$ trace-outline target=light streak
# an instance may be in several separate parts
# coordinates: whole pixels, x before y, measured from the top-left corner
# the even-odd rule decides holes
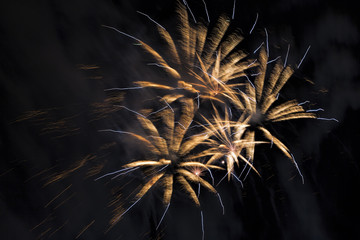
[[[165,215],[167,212],[170,205],[170,203],[169,203],[166,208],[158,224],[156,228],[157,231],[159,227],[165,216]]]
[[[232,19],[234,19],[235,14],[236,0],[234,0],[233,5]]]
[[[256,18],[254,23],[249,33],[250,34],[251,34],[255,27],[256,23],[257,23],[259,14],[257,12],[256,17]]]
[[[219,193],[217,193],[218,198],[220,203],[222,207],[223,216],[225,214],[225,210],[221,197]]]
[[[266,36],[266,47],[267,57],[269,57],[269,44],[268,37],[268,33],[266,28],[264,28]]]
[[[204,227],[203,212],[202,210],[200,211],[201,215],[201,220],[202,234],[202,240],[204,240],[205,234]]]
[[[321,120],[332,121],[334,121],[338,122],[340,121],[334,118],[325,118],[319,117],[315,119]]]
[[[165,30],[167,30],[165,28],[154,20],[148,15],[142,12],[138,11],[135,11],[138,13],[142,15],[147,17],[149,20],[153,22],[160,27]]]
[[[295,159],[292,153],[291,155],[296,168],[298,171],[298,172],[300,175],[302,179],[302,183],[304,184],[304,177],[301,172]]]
[[[210,20],[207,8],[205,0],[202,0],[202,1],[204,4],[205,10],[207,17],[208,22],[210,23]]]
[[[288,44],[287,52],[285,58],[284,65],[282,66],[286,67],[287,62],[290,48],[290,44]]]
[[[297,67],[299,69],[301,65],[309,50],[311,46],[310,44],[306,51],[303,57]]]
[[[305,111],[308,112],[313,112],[324,111],[324,109],[320,108],[316,109],[312,109]]]

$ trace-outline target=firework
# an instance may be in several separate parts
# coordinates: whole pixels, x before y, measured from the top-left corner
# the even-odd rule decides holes
[[[266,78],[267,65],[269,64],[267,51],[261,46],[258,60],[259,64],[258,69],[258,73],[255,78],[253,85],[250,81],[247,85],[245,92],[239,91],[240,98],[232,98],[231,100],[234,105],[243,113],[239,119],[240,123],[248,118],[248,126],[244,134],[244,139],[250,142],[254,142],[255,138],[255,130],[261,132],[264,137],[277,147],[297,166],[296,162],[289,149],[264,126],[268,123],[280,122],[293,119],[310,118],[316,118],[314,111],[307,111],[295,100],[290,100],[273,107],[274,102],[278,99],[280,91],[292,75],[294,70],[291,66],[285,66],[280,59],[277,60],[268,78]],[[255,144],[248,148],[246,157],[252,161],[254,160]],[[238,128],[239,130],[243,129],[243,125],[239,124]]]
[[[106,26],[137,41],[142,48],[156,61],[150,64],[161,68],[170,76],[170,80],[165,83],[159,83],[148,81],[138,81],[134,82],[139,88],[152,88],[168,90],[172,91],[182,89],[191,94],[196,94],[196,98],[209,99],[223,103],[224,98],[233,97],[236,93],[233,89],[244,85],[244,83],[231,83],[231,80],[246,76],[244,71],[257,65],[254,60],[245,60],[247,56],[243,51],[235,49],[244,38],[236,31],[228,33],[228,29],[230,24],[228,17],[224,16],[219,17],[214,28],[209,33],[205,25],[197,22],[193,24],[189,22],[186,6],[179,3],[177,10],[179,18],[179,24],[178,29],[180,33],[180,39],[176,41],[164,27],[157,23],[147,15],[142,13],[141,14],[147,16],[151,21],[155,22],[159,35],[166,45],[165,50],[167,58],[147,44],[136,38],[111,27]],[[183,95],[171,93],[179,97]]]
[[[138,120],[146,133],[146,137],[134,133],[117,131],[118,132],[128,134],[135,138],[146,146],[148,155],[147,159],[131,162],[123,166],[121,170],[106,174],[97,179],[111,175],[115,175],[114,179],[119,176],[140,169],[146,170],[146,175],[148,179],[144,185],[136,195],[136,202],[142,198],[155,184],[159,183],[164,189],[163,204],[169,206],[174,188],[174,183],[178,182],[197,206],[201,205],[198,198],[190,183],[196,183],[204,187],[214,193],[217,193],[214,187],[207,181],[201,177],[203,171],[208,171],[211,175],[211,169],[223,169],[220,167],[209,164],[205,164],[192,157],[191,151],[204,141],[209,136],[203,135],[195,135],[185,139],[184,137],[193,119],[195,108],[193,100],[186,98],[181,98],[181,114],[177,122],[173,108],[167,108],[155,114],[162,122],[161,128],[157,128],[154,122],[143,116],[137,115]],[[116,223],[126,211],[115,217],[116,218],[111,222]]]
[[[266,142],[257,142],[244,139],[244,134],[248,126],[249,117],[246,119],[240,119],[236,122],[229,119],[229,115],[227,110],[225,107],[225,118],[221,117],[217,109],[213,107],[214,110],[213,121],[210,121],[204,117],[206,124],[202,125],[205,130],[204,134],[208,135],[203,144],[207,146],[203,151],[193,156],[193,158],[205,157],[209,157],[207,164],[212,164],[216,163],[220,160],[226,166],[228,179],[232,176],[238,178],[234,175],[235,165],[239,166],[239,159],[251,166],[251,167],[256,173],[260,175],[258,171],[254,167],[243,155],[243,152],[248,151],[248,148],[252,149],[253,145]]]

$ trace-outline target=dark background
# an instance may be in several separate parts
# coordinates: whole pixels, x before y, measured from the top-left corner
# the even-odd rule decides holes
[[[125,195],[142,181],[135,177],[129,187],[122,187],[129,177],[111,182],[97,182],[85,177],[81,170],[54,184],[44,186],[46,177],[67,168],[86,154],[95,152],[103,142],[111,141],[111,137],[97,133],[108,124],[131,127],[131,120],[125,115],[103,121],[89,122],[91,104],[103,100],[105,88],[130,86],[133,80],[149,80],[155,75],[132,40],[100,26],[107,25],[115,27],[161,49],[155,35],[154,24],[136,11],[148,14],[172,33],[176,32],[175,1],[156,0],[152,1],[79,1],[66,2],[60,1],[16,1],[2,2],[0,8],[1,150],[0,175],[0,239],[74,239],[89,224],[95,221],[78,239],[201,239],[200,210],[180,193],[174,194],[172,204],[159,230],[154,230],[164,210],[160,194],[155,191],[148,194],[111,229],[107,231],[111,213],[110,202],[116,184],[123,188],[123,202],[125,209],[133,201]],[[359,80],[359,16],[353,3],[346,1],[307,0],[238,1],[232,26],[239,27],[247,40],[243,46],[254,50],[264,39],[264,27],[269,32],[270,59],[284,54],[291,43],[289,63],[297,64],[310,44],[311,48],[303,63],[281,93],[284,98],[296,98],[300,102],[310,99],[312,108],[323,108],[322,117],[335,118],[340,121],[296,120],[273,126],[295,156],[305,178],[303,185],[294,166],[277,151],[264,148],[257,149],[257,158],[262,164],[263,178],[251,173],[243,188],[234,182],[222,183],[218,188],[225,207],[225,216],[216,197],[203,191],[200,198],[204,215],[205,239],[359,239],[359,196],[360,178],[358,149],[360,133],[359,120],[360,91]],[[124,140],[126,148],[102,154],[100,158],[109,163],[105,172],[119,168],[137,148]],[[77,129],[76,134],[59,138],[64,129],[44,134],[42,130],[44,123],[70,118],[70,129]],[[211,1],[206,1],[212,23],[222,13],[232,14],[233,1]],[[48,108],[49,115],[44,119],[38,118],[16,122],[25,112]],[[198,0],[188,0],[189,5],[197,19],[206,19],[203,2]],[[50,205],[43,207],[70,184],[70,188]],[[259,18],[254,33],[248,35],[258,12]],[[100,66],[93,70],[81,70],[82,64]],[[141,96],[136,92],[130,94],[133,100]]]

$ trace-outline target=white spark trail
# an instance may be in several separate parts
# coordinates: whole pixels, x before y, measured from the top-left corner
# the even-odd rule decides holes
[[[133,167],[129,168],[122,169],[112,172],[105,174],[93,180],[96,181],[97,181],[105,177],[116,174],[122,172],[130,170],[128,169],[133,169],[131,168]]]
[[[239,181],[243,189],[243,186],[244,188],[242,181],[233,173],[231,173],[234,178],[238,181]]]
[[[129,208],[118,217],[115,221],[116,222],[126,213],[138,202],[141,198],[140,198],[134,202]]]
[[[130,38],[139,42],[140,42],[142,41],[137,38],[133,36],[119,30],[114,27],[109,26],[105,25],[100,25],[103,27],[105,27],[113,30],[117,32]]]
[[[221,197],[219,193],[217,193],[218,198],[220,203],[222,207],[223,212],[223,216],[225,214],[225,210]]]
[[[290,48],[290,44],[288,44],[287,52],[286,55],[284,63],[283,67],[284,66],[285,67],[287,63],[289,52]]]
[[[266,36],[266,45],[267,57],[269,57],[269,46],[268,37],[268,33],[266,28],[264,28]]]
[[[261,47],[264,43],[263,41],[258,48],[254,50],[253,54],[254,53],[255,54]]]
[[[165,211],[162,216],[156,228],[157,231],[159,227],[165,216],[165,215],[167,212],[170,205],[170,203],[169,203],[166,208]]]
[[[112,179],[112,180],[119,177],[119,176],[127,174],[138,169],[139,169],[139,167],[135,167],[135,168],[129,170],[125,172],[123,172],[117,175],[110,179]]]
[[[310,101],[308,100],[307,100],[303,102],[298,104],[298,106],[305,105],[303,104],[310,103]]]
[[[324,111],[324,109],[320,108],[316,109],[312,109],[305,111],[308,112],[313,112]]]
[[[202,209],[200,213],[201,213],[201,219],[202,233],[202,240],[204,240],[204,233],[205,235],[204,228],[203,214]]]
[[[139,113],[133,110],[121,105],[115,105],[113,106],[117,106],[123,108],[124,108],[129,111],[140,116],[144,118],[148,118],[142,114]]]
[[[295,166],[297,169],[302,179],[302,183],[304,184],[304,178],[301,172],[295,159],[292,153],[291,154],[292,158],[294,162]]]
[[[340,121],[334,118],[324,118],[320,117],[316,119],[321,120],[334,121],[338,122]]]
[[[164,27],[154,20],[148,15],[142,12],[138,11],[135,11],[138,13],[142,15],[147,17],[149,20],[153,22],[160,27],[166,31],[166,29]]]
[[[256,18],[254,23],[249,33],[250,34],[251,34],[255,27],[256,23],[257,23],[259,14],[257,12],[256,17]]]
[[[233,6],[232,19],[234,19],[235,12],[236,0],[234,0]]]
[[[306,51],[303,57],[297,67],[297,69],[299,69],[301,65],[309,50],[311,46],[310,44]]]
[[[188,4],[186,0],[183,0],[184,5],[188,8],[189,11],[192,16],[195,23],[196,25],[197,22]]]
[[[205,0],[202,0],[204,4],[205,10],[207,17],[208,22],[210,22],[210,20],[207,8]]]
[[[281,56],[279,56],[274,59],[267,62],[267,64],[271,63],[279,59]]]

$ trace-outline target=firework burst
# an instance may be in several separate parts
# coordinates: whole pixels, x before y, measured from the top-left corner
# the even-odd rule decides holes
[[[136,81],[137,88],[153,88],[167,90],[171,90],[173,96],[183,96],[173,92],[176,90],[184,90],[194,98],[208,99],[224,103],[224,99],[235,96],[236,92],[234,89],[245,84],[231,81],[245,75],[244,71],[256,65],[255,61],[247,59],[247,54],[241,50],[236,49],[244,38],[236,31],[228,33],[230,22],[227,16],[221,16],[217,21],[214,28],[208,34],[208,30],[204,23],[197,22],[193,24],[189,21],[186,6],[178,2],[177,12],[179,17],[179,24],[178,28],[180,35],[180,40],[175,40],[165,28],[150,18],[156,24],[158,32],[161,38],[165,43],[166,47],[163,55],[144,42],[112,27],[106,26],[137,41],[142,48],[156,61],[150,64],[161,68],[169,75],[170,79],[167,83],[158,83],[150,81]]]
[[[139,169],[146,170],[146,182],[136,195],[136,202],[142,198],[155,184],[159,183],[164,188],[163,201],[164,205],[169,205],[174,189],[175,182],[179,183],[184,190],[197,206],[201,206],[197,195],[193,189],[190,183],[196,183],[204,187],[213,193],[217,193],[214,187],[207,181],[200,177],[205,170],[212,176],[211,169],[223,169],[214,165],[201,163],[198,159],[194,159],[191,152],[209,136],[203,135],[193,135],[188,138],[184,138],[194,117],[195,106],[192,99],[180,98],[181,106],[181,114],[177,122],[173,108],[167,108],[155,114],[155,117],[160,118],[162,123],[161,127],[157,128],[155,123],[147,118],[137,115],[138,120],[146,133],[146,137],[134,133],[118,131],[117,132],[130,135],[146,146],[148,155],[147,159],[131,162],[123,166],[124,169],[103,175],[98,179],[111,175],[120,176]],[[114,217],[112,222],[116,223],[126,211]]]

